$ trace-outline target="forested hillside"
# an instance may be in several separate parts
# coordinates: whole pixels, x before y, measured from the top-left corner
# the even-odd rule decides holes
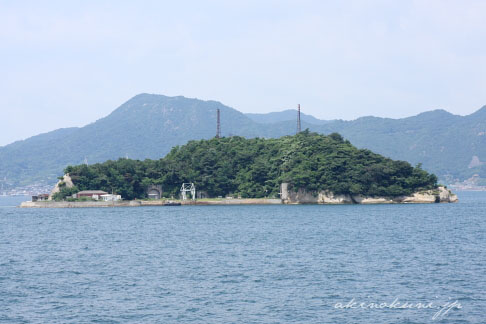
[[[157,159],[166,155],[175,145],[182,145],[191,140],[210,139],[216,134],[216,110],[221,109],[222,136],[236,135],[248,138],[258,137],[273,138],[295,134],[296,129],[295,110],[266,114],[245,114],[215,101],[206,101],[181,97],[169,97],[161,95],[141,94],[129,100],[106,117],[84,127],[61,129],[0,147],[0,182],[13,186],[43,182],[53,184],[58,176],[67,165],[81,164],[86,158],[89,164],[126,157],[133,159]],[[457,116],[442,110],[432,111],[408,118],[396,119],[365,117],[350,121],[321,121],[311,116],[303,115],[303,128],[323,134],[337,132],[359,148],[366,148],[390,158],[408,161],[413,165],[422,163],[424,169],[438,175],[441,182],[446,184],[467,178],[477,173],[486,179],[486,106],[470,116]],[[334,107],[324,107],[323,111]]]
[[[198,191],[204,191],[212,197],[231,195],[254,198],[269,196],[278,197],[279,187],[282,182],[290,183],[294,188],[304,188],[310,190],[327,190],[337,193],[361,194],[371,196],[393,196],[408,195],[419,190],[437,188],[436,176],[402,161],[394,161],[367,150],[356,148],[338,134],[326,136],[306,131],[296,135],[273,139],[230,137],[218,139],[192,141],[185,145],[173,148],[167,156],[161,159],[140,161],[125,159],[87,166],[83,165],[66,167],[65,172],[70,174],[76,189],[63,191],[66,196],[78,190],[100,189],[109,192],[113,191],[128,199],[146,197],[146,189],[149,184],[161,184],[166,196],[177,195],[182,182],[194,182]]]
[[[184,144],[193,139],[209,139],[216,134],[216,110],[220,108],[223,127],[223,135],[237,134],[242,136],[253,137],[260,135],[263,126],[254,122],[243,114],[218,102],[158,95],[141,94],[132,98],[106,117],[84,127],[64,129],[37,136],[5,146],[0,148],[0,179],[6,178],[17,185],[43,181],[54,183],[59,173],[68,165],[81,163],[86,159],[90,164],[127,156],[134,159],[159,158],[167,154],[174,146]]]

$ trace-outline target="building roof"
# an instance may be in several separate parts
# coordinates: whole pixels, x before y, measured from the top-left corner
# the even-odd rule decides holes
[[[99,195],[108,194],[107,192],[100,190],[83,190],[85,191],[81,191],[77,193],[78,195],[82,194],[91,195]]]

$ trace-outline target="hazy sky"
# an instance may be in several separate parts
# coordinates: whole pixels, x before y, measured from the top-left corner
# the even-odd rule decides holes
[[[469,114],[486,104],[486,1],[368,1],[103,1],[0,1],[0,145],[61,127],[82,126],[106,115],[131,97],[142,92],[165,94],[216,100],[244,112],[267,112],[293,108],[300,103],[304,112],[323,119],[352,119],[367,115],[402,117],[433,109],[442,108],[457,114]]]

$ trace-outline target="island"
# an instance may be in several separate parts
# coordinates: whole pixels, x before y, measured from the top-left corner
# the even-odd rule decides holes
[[[457,197],[448,188],[438,185],[436,176],[422,169],[421,165],[413,166],[407,162],[392,160],[366,149],[358,149],[336,132],[326,136],[305,130],[295,135],[274,139],[256,138],[248,139],[236,136],[191,141],[184,145],[174,147],[165,157],[158,160],[139,160],[123,159],[90,165],[68,166],[48,201],[24,202],[21,207],[36,207],[131,206],[180,204],[212,205],[223,204],[348,204],[401,203],[428,203],[457,202]],[[94,190],[123,197],[123,201],[87,201],[76,196],[78,192]],[[189,199],[181,199],[184,184],[191,184],[195,189]],[[153,197],[147,188],[160,188]]]

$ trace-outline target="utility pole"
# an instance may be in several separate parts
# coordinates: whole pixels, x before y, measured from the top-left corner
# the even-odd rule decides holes
[[[300,104],[298,104],[297,119],[297,134],[301,132],[301,113]]]
[[[217,127],[216,138],[220,138],[221,136],[221,132],[220,115],[220,110],[218,107],[217,112]]]

